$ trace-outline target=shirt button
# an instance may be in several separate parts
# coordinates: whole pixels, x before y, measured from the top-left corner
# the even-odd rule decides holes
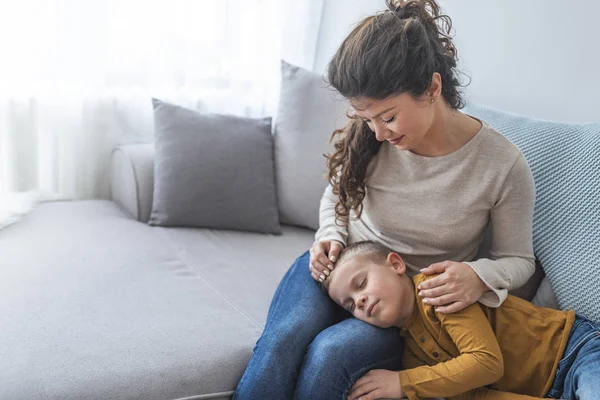
[[[421,337],[420,339],[420,343],[424,343],[425,341],[425,337]]]
[[[439,355],[437,352],[433,352],[433,355],[436,359]]]

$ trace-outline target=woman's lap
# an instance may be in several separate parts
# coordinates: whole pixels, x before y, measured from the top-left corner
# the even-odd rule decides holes
[[[324,394],[335,386],[336,393],[343,393],[358,378],[374,366],[399,363],[402,345],[401,337],[392,330],[385,330],[368,325],[353,318],[329,298],[312,278],[308,268],[309,256],[308,251],[297,259],[281,281],[272,301],[264,330],[254,349],[254,353],[243,376],[238,385],[234,398],[245,399],[263,398],[284,399],[292,398],[296,389],[296,397],[302,399],[309,393],[311,399],[323,392],[323,398],[332,398]],[[318,372],[319,376],[311,376],[311,370]]]
[[[299,399],[346,399],[349,389],[356,380],[372,369],[400,370],[403,346],[403,341],[397,328],[384,329],[373,326],[354,318],[348,318],[321,332],[309,346],[301,369],[296,388],[294,398]]]

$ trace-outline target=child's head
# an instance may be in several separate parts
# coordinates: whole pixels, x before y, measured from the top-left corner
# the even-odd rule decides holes
[[[400,326],[412,313],[414,305],[414,289],[411,279],[405,274],[406,266],[400,256],[383,245],[369,241],[355,243],[343,250],[338,259],[336,266],[327,279],[321,284],[334,301],[353,314],[356,318],[373,325],[385,328],[392,326]]]

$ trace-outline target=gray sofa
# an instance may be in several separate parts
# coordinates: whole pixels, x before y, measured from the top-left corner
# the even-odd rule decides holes
[[[0,399],[181,399],[227,399],[241,376],[265,321],[270,300],[280,279],[294,260],[309,248],[313,240],[314,230],[283,225],[283,235],[274,235],[205,229],[152,227],[146,224],[152,197],[153,145],[124,146],[113,153],[112,172],[113,201],[84,201],[44,203],[21,222],[0,233],[0,251],[3,261],[0,282],[1,308],[0,361],[3,365],[0,383]]]
[[[153,145],[122,146],[112,154],[113,201],[103,200],[43,203],[22,221],[0,233],[0,251],[3,261],[0,273],[0,362],[3,366],[0,376],[0,399],[182,399],[227,399],[241,376],[266,319],[269,303],[279,281],[293,261],[312,245],[314,230],[283,225],[283,235],[274,235],[206,229],[152,227],[146,224],[152,199]]]
[[[227,399],[241,376],[265,321],[271,296],[288,266],[312,244],[314,231],[285,225],[282,236],[206,229],[150,227],[131,216],[148,215],[142,204],[151,204],[151,185],[140,191],[152,170],[152,145],[122,147],[113,157],[114,201],[84,201],[44,203],[22,221],[0,233],[0,252],[3,260],[0,275],[0,364],[0,399],[181,399]]]
[[[291,93],[302,100],[290,117],[279,112],[275,133],[282,136],[275,143],[279,188],[283,175],[299,173],[304,180],[285,179],[288,190],[297,185],[298,196],[277,192],[283,223],[281,235],[197,228],[167,228],[147,225],[153,198],[154,149],[152,144],[124,145],[113,152],[111,163],[112,200],[71,201],[43,203],[22,221],[0,232],[0,399],[228,399],[242,374],[265,322],[271,298],[279,281],[293,261],[312,245],[318,210],[318,197],[327,183],[320,176],[324,168],[322,154],[327,148],[326,139],[342,110],[338,104],[327,107],[317,104],[323,97],[301,81],[296,88],[304,93]],[[557,307],[549,285],[538,263],[538,272],[518,294],[523,297],[540,303]],[[321,110],[317,120],[303,118],[302,107]],[[283,128],[303,136],[301,140],[285,138]],[[503,113],[503,120],[516,118]],[[485,241],[480,248],[483,255],[486,250]],[[312,147],[307,143],[312,140],[319,144]],[[488,111],[472,110],[480,115]],[[312,76],[313,83],[321,78]]]
[[[282,225],[282,235],[195,228],[168,228],[148,225],[153,201],[154,173],[154,144],[137,144],[120,147],[112,153],[110,173],[111,199],[43,203],[21,221],[0,232],[0,399],[229,399],[242,374],[265,322],[271,298],[281,278],[295,259],[307,251],[314,239],[314,227],[318,225],[318,203],[325,186],[323,153],[329,151],[328,136],[345,118],[345,104],[333,98],[320,75],[283,63],[281,96],[275,129],[274,156],[276,160],[279,214]],[[310,111],[314,118],[304,118]]]

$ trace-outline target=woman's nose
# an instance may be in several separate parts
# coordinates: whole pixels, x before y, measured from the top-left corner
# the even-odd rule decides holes
[[[375,125],[374,128],[375,133],[377,141],[385,141],[388,135],[388,131],[386,127],[379,125]]]

